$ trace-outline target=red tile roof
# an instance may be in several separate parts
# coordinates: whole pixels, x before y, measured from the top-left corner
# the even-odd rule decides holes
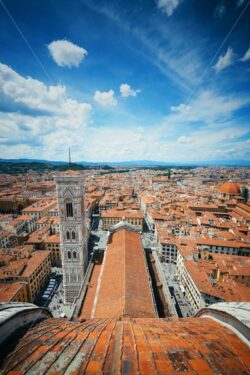
[[[239,185],[235,182],[229,181],[230,182],[226,182],[220,187],[219,191],[222,193],[232,195],[239,195],[240,193],[240,189]]]
[[[121,210],[109,209],[111,210],[104,211],[101,213],[101,217],[106,218],[128,218],[135,218],[142,219],[144,218],[144,214],[141,211],[137,210]]]
[[[95,258],[95,262],[90,278],[88,282],[86,294],[84,298],[84,299],[79,317],[79,319],[90,319],[94,301],[94,300],[96,292],[98,280],[102,266],[103,257],[103,253],[99,253]]]
[[[248,346],[232,331],[209,318],[188,318],[179,320],[169,319],[162,319],[90,320],[83,323],[66,321],[61,319],[49,319],[30,330],[19,343],[14,351],[4,362],[5,373],[10,375],[14,371],[20,371],[20,374],[28,373],[35,374],[98,374],[162,374],[219,374],[223,375],[250,374],[250,351]]]
[[[149,281],[144,254],[139,233],[123,229],[113,233],[104,258],[102,270],[98,281],[100,286],[97,289],[92,316],[96,318],[100,317],[104,318],[107,317],[112,318],[121,316],[140,317],[155,317],[155,311]]]
[[[11,301],[16,295],[24,286],[26,284],[19,282],[13,282],[11,283],[0,283],[0,302],[4,302]]]

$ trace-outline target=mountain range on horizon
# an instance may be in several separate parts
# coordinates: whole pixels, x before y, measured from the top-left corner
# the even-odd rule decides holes
[[[131,160],[133,161],[110,162],[99,162],[77,161],[73,163],[84,166],[102,166],[106,165],[116,167],[155,167],[160,166],[158,167],[169,166],[207,166],[242,166],[246,167],[250,166],[250,160],[222,160],[206,161],[194,162],[190,161],[184,162],[168,162],[162,161],[140,160]],[[0,163],[8,162],[11,163],[41,163],[53,165],[64,165],[69,163],[65,161],[58,161],[39,159],[17,158],[19,159],[6,159],[0,158]]]

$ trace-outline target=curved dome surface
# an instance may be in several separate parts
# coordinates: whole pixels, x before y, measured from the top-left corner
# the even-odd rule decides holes
[[[249,347],[230,329],[209,318],[187,318],[183,319],[171,318],[167,319],[151,318],[138,318],[121,320],[105,319],[95,319],[82,322],[71,322],[60,319],[48,319],[28,332],[19,343],[13,353],[8,356],[2,370],[4,374],[12,373],[23,374],[112,374],[177,374],[181,373],[200,374],[245,374],[249,373],[248,361],[250,353]]]
[[[4,303],[0,303],[0,345],[10,336],[16,331],[21,328],[27,325],[31,324],[35,324],[37,321],[50,318],[53,315],[45,308],[39,307],[31,303],[13,302],[8,302]]]
[[[224,194],[235,195],[239,195],[240,193],[240,189],[239,185],[235,182],[231,182],[226,182],[220,187],[219,191]]]

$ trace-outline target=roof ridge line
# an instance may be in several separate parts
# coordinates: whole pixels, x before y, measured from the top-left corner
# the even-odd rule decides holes
[[[123,315],[127,314],[126,313],[126,245],[127,235],[126,237],[127,232],[124,228],[123,230],[124,232],[124,300]]]

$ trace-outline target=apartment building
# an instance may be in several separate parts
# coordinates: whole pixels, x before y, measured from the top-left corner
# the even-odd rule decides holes
[[[38,219],[48,214],[50,210],[55,208],[57,204],[55,199],[50,198],[46,198],[48,199],[42,199],[35,203],[22,210],[22,213],[26,215],[29,215]]]
[[[6,230],[1,230],[0,228],[0,248],[9,248],[14,247],[18,245],[17,238],[18,237],[14,234]]]
[[[237,241],[228,241],[215,239],[199,238],[197,240],[197,245],[201,245],[200,246],[201,251],[206,249],[210,252],[213,253],[224,254],[233,255],[250,256],[250,243],[243,242]]]
[[[137,210],[119,210],[111,209],[113,210],[103,211],[101,215],[102,222],[102,226],[104,230],[108,230],[113,226],[123,220],[127,221],[130,224],[136,227],[138,230],[142,231],[143,227],[144,219],[144,215],[141,211]]]
[[[0,302],[28,302],[27,285],[26,283],[16,281],[18,282],[8,283],[0,283]]]
[[[51,252],[51,258],[52,266],[59,266],[59,268],[62,264],[61,259],[60,240],[60,236],[59,234],[55,234],[46,238],[44,241],[45,248],[46,250]]]
[[[44,216],[37,220],[37,225],[36,223],[37,229],[48,227],[50,228],[50,233],[53,234],[59,234],[59,217],[51,216]]]
[[[177,258],[177,247],[175,238],[171,237],[169,237],[160,232],[159,234],[158,232],[158,244],[157,248],[159,256],[161,262],[171,263],[176,264]]]
[[[27,290],[28,298],[29,302],[34,302],[43,287],[48,279],[51,272],[51,255],[50,251],[41,250],[43,251],[35,251],[30,259],[26,260],[26,265],[23,271],[19,277],[18,276],[19,281],[23,281],[27,283]]]
[[[245,284],[242,281],[242,276],[250,275],[245,266],[243,274],[240,270],[238,273],[234,267],[232,274],[230,274],[229,265],[227,271],[225,271],[225,263],[214,260],[212,255],[209,260],[200,259],[196,256],[193,256],[193,252],[189,247],[188,251],[180,247],[178,251],[177,262],[177,273],[184,293],[192,308],[193,314],[201,308],[217,302],[246,301],[250,301],[250,289],[248,286],[248,277]],[[224,258],[223,254],[220,261]]]

